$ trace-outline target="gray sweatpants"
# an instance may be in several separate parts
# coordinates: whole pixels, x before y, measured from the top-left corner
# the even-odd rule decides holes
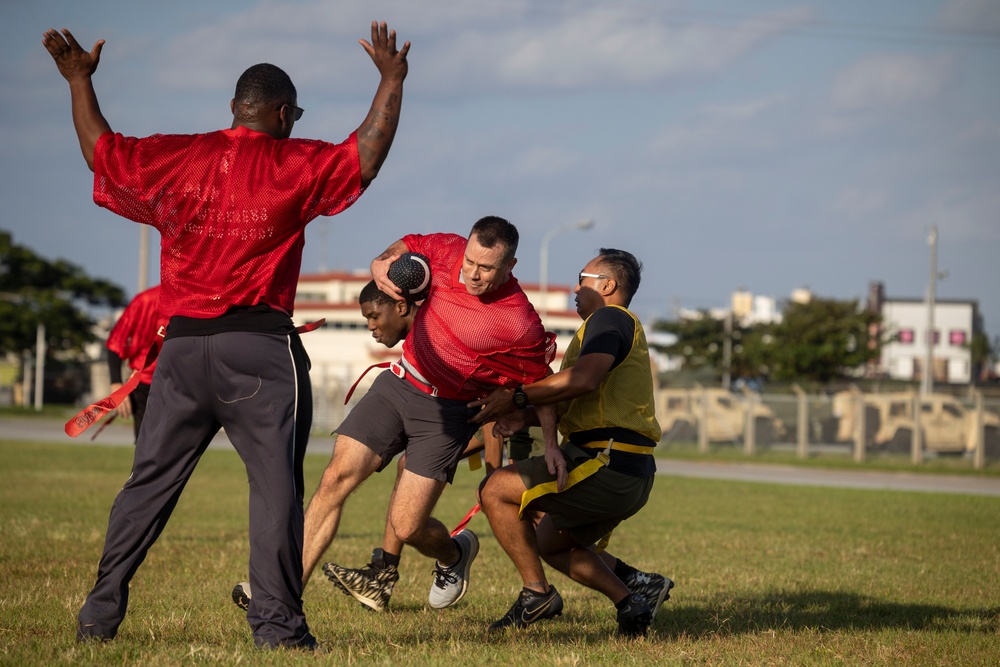
[[[113,503],[96,583],[78,615],[78,638],[114,638],[127,610],[129,582],[166,524],[197,462],[221,426],[245,464],[250,487],[250,553],[249,572],[253,597],[246,615],[258,647],[313,643],[302,608],[303,479],[302,464],[312,417],[311,387],[308,377],[308,360],[297,334],[286,336],[248,332],[230,332],[211,335],[173,338],[165,342],[155,371],[143,426],[136,447],[132,473]]]

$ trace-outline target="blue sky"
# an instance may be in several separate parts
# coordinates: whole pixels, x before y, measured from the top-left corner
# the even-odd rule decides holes
[[[522,238],[516,275],[525,282],[539,281],[541,239],[552,229],[591,217],[594,229],[561,233],[550,245],[548,282],[566,285],[602,245],[632,250],[647,266],[634,308],[642,318],[670,317],[675,308],[723,307],[737,288],[785,299],[798,287],[833,299],[863,298],[870,280],[882,280],[889,297],[922,298],[929,282],[929,231],[938,226],[939,298],[978,300],[991,338],[1000,334],[1000,4],[995,0],[770,1],[574,0],[377,0],[135,3],[3,1],[0,99],[2,228],[47,258],[64,257],[135,292],[139,227],[96,207],[91,200],[92,178],[81,157],[70,120],[68,88],[40,43],[44,29],[69,27],[85,46],[107,39],[95,85],[111,128],[128,135],[209,131],[231,125],[229,105],[236,78],[250,64],[270,61],[290,72],[306,111],[294,134],[340,142],[362,121],[377,83],[377,71],[356,41],[368,37],[371,19],[385,20],[412,46],[399,133],[389,158],[371,189],[345,214],[311,223],[302,270],[367,268],[370,258],[407,232],[466,231],[483,214],[503,215],[519,226]]]

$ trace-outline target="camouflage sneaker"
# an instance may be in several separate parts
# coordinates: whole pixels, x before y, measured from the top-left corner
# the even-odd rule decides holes
[[[394,566],[384,564],[382,548],[373,551],[372,562],[363,568],[357,569],[346,568],[334,563],[324,563],[323,570],[327,577],[346,593],[353,597],[366,607],[378,612],[383,612],[387,609],[394,586],[399,579],[398,569]]]
[[[239,582],[234,588],[231,594],[233,602],[240,608],[245,611],[247,610],[252,596],[251,588],[249,582]]]
[[[656,615],[662,603],[670,598],[669,592],[674,586],[674,582],[670,579],[656,573],[646,573],[636,569],[622,581],[630,591],[643,597],[652,613],[651,621]]]
[[[645,637],[652,620],[652,613],[650,608],[643,597],[637,593],[632,593],[628,598],[626,607],[617,612],[618,630],[618,637],[631,638]]]

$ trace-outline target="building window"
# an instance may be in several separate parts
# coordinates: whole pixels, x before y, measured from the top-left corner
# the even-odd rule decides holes
[[[897,339],[900,344],[910,345],[914,343],[914,333],[913,329],[902,329],[898,332]]]
[[[949,334],[949,341],[952,346],[959,347],[965,345],[966,341],[966,332],[962,330],[951,330]]]

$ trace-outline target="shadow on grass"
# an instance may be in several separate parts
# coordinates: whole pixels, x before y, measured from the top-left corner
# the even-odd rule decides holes
[[[752,597],[718,596],[704,605],[678,605],[672,608],[668,601],[657,616],[653,628],[660,637],[698,637],[752,633],[770,630],[881,630],[885,629],[947,631],[994,634],[1000,631],[1000,608],[963,609],[937,605],[893,602],[853,593],[821,591],[775,592]]]

